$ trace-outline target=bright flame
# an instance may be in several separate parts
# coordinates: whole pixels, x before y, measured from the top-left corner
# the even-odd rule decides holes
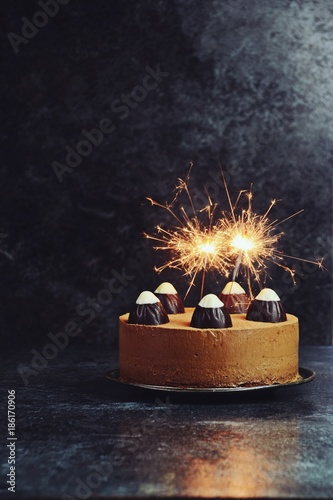
[[[248,200],[248,209],[242,209],[240,214],[238,214],[235,206],[231,206],[231,214],[225,214],[219,221],[220,228],[227,239],[230,257],[234,259],[235,264],[232,279],[235,280],[238,274],[240,269],[244,270],[248,283],[250,294],[251,295],[250,277],[252,277],[259,283],[261,274],[265,273],[268,262],[273,262],[291,273],[293,278],[293,271],[279,262],[282,258],[282,254],[277,249],[277,244],[283,233],[278,233],[276,229],[276,221],[270,222],[268,218],[268,214],[275,203],[274,199],[264,215],[255,214],[252,210],[251,202],[252,200],[252,193],[246,193]]]
[[[213,242],[208,240],[198,244],[198,251],[203,253],[206,254],[214,254],[216,251],[216,244]]]
[[[179,179],[179,183],[176,187],[176,195],[171,203],[163,205],[148,198],[153,206],[157,206],[167,211],[177,222],[177,226],[169,230],[157,225],[157,236],[145,236],[157,242],[156,250],[167,250],[171,257],[165,264],[155,269],[160,272],[167,268],[181,269],[185,276],[190,276],[190,283],[185,298],[193,285],[198,273],[202,271],[201,297],[203,292],[206,271],[213,270],[217,271],[221,274],[227,276],[232,272],[232,278],[234,282],[240,270],[247,276],[249,292],[252,297],[251,284],[251,278],[260,283],[261,276],[266,274],[267,265],[271,262],[289,272],[294,282],[295,271],[284,264],[284,258],[289,257],[316,265],[323,269],[322,260],[312,261],[286,255],[277,249],[277,244],[283,234],[277,230],[277,226],[303,211],[297,212],[280,221],[269,222],[268,215],[271,209],[276,204],[276,200],[272,200],[266,212],[261,216],[252,211],[252,193],[244,191],[240,192],[234,205],[232,204],[227,185],[222,172],[222,176],[230,209],[230,213],[222,212],[221,217],[216,220],[215,216],[217,205],[212,203],[211,199],[207,196],[208,205],[200,211],[195,208],[188,186],[192,163],[185,180]],[[192,215],[187,212],[182,205],[178,216],[174,210],[174,206],[179,196],[182,192],[186,193]],[[239,212],[237,206],[242,194],[246,195],[248,202],[248,207]],[[208,224],[204,224],[199,216],[202,212],[206,213]]]
[[[157,228],[158,236],[145,235],[148,238],[156,241],[160,243],[154,247],[157,250],[167,250],[171,256],[170,260],[161,266],[156,268],[156,272],[160,272],[167,268],[174,268],[183,270],[185,276],[190,276],[190,284],[187,293],[193,285],[197,275],[201,270],[203,273],[203,281],[206,271],[215,269],[226,275],[232,267],[232,262],[228,260],[224,236],[221,232],[218,227],[214,226],[207,228],[202,225],[196,217],[185,220],[183,225],[167,231],[159,226]]]
[[[241,251],[249,251],[255,248],[255,242],[251,239],[247,237],[240,234],[237,234],[234,238],[231,243],[231,246]]]
[[[208,197],[208,205],[201,210],[195,208],[188,186],[189,177],[192,166],[191,164],[186,180],[179,179],[179,183],[176,187],[176,194],[171,204],[161,204],[149,198],[148,199],[153,206],[157,206],[167,211],[177,222],[176,227],[167,230],[157,225],[157,235],[153,236],[145,234],[147,238],[154,240],[159,244],[153,247],[157,250],[166,250],[170,255],[170,260],[160,267],[154,268],[158,273],[167,268],[174,268],[182,270],[184,275],[190,278],[189,286],[185,296],[186,297],[194,283],[198,273],[202,272],[201,293],[202,298],[206,271],[216,270],[221,274],[227,275],[233,267],[233,263],[229,256],[225,236],[218,225],[213,223],[216,207]],[[186,212],[185,208],[181,206],[179,211],[180,215],[176,214],[173,208],[181,192],[186,193],[191,209],[192,215]],[[206,214],[206,225],[202,220],[202,213]]]

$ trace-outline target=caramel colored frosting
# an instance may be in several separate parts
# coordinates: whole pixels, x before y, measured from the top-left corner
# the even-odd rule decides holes
[[[147,325],[128,324],[128,313],[119,318],[119,347],[120,377],[125,381],[153,385],[181,387],[229,387],[263,385],[289,382],[298,378],[298,319],[289,313],[286,321],[279,323],[268,323],[249,321],[245,319],[245,314],[231,314],[233,327],[218,329],[198,329],[189,326],[194,308],[186,308],[185,313],[172,315],[169,323],[155,326]]]

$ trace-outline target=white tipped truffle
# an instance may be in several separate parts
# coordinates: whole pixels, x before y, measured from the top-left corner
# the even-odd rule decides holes
[[[227,283],[221,293],[225,295],[234,294],[245,294],[245,290],[235,281],[231,281]]]
[[[236,314],[245,313],[247,310],[249,302],[249,299],[244,289],[235,281],[231,281],[227,283],[222,291],[219,295],[220,300],[223,302],[226,308],[230,314]]]
[[[139,296],[136,301],[136,304],[140,305],[147,304],[153,304],[159,302],[159,300],[152,292],[148,291],[143,291]]]
[[[278,296],[275,291],[269,288],[264,288],[251,302],[248,309],[246,317],[247,320],[254,321],[266,322],[275,323],[286,321],[287,317],[282,304]]]
[[[191,327],[203,329],[210,328],[228,328],[232,326],[232,323],[230,315],[224,306],[223,302],[219,299],[217,295],[213,294],[208,294],[202,298],[198,305],[193,312],[190,324]]]
[[[263,301],[269,301],[267,302],[276,301],[280,301],[280,299],[278,295],[277,295],[275,291],[269,288],[265,288],[260,291],[260,292],[255,298],[256,300]]]
[[[167,313],[165,309],[159,299],[152,292],[148,291],[143,291],[139,296],[136,301],[132,309],[129,314],[128,320],[128,324],[156,325],[164,324],[169,322],[169,318]]]
[[[154,293],[163,294],[177,294],[177,292],[173,285],[171,283],[167,282],[163,282],[155,289]]]
[[[202,298],[198,305],[201,307],[206,308],[216,308],[223,307],[224,305],[222,301],[214,294],[208,294]]]
[[[159,299],[163,305],[168,314],[181,314],[185,312],[184,305],[182,300],[174,287],[171,283],[167,282],[162,282],[154,292]]]

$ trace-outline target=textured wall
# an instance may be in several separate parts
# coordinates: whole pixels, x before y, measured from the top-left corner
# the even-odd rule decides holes
[[[209,190],[226,209],[226,195],[219,183],[218,159],[224,167],[231,196],[253,184],[254,209],[263,214],[272,198],[282,199],[272,212],[272,218],[282,219],[304,207],[304,213],[284,224],[283,252],[310,260],[325,255],[326,272],[298,263],[299,277],[295,288],[275,266],[269,267],[270,285],[282,295],[288,311],[301,317],[301,343],[331,343],[331,255],[332,145],[333,10],[331,1],[206,1],[164,0],[62,1],[62,5],[48,3],[49,15],[37,15],[42,9],[36,1],[1,1],[3,63],[0,76],[3,94],[0,173],[0,199],[1,330],[7,342],[24,342],[30,349],[47,341],[47,333],[71,329],[73,320],[81,330],[76,342],[117,342],[117,315],[126,311],[142,289],[154,289],[161,280],[172,280],[182,294],[187,286],[179,271],[158,276],[153,269],[159,257],[142,235],[143,231],[151,232],[157,223],[170,220],[157,208],[151,208],[145,199],[148,195],[161,202],[170,201],[177,179],[184,176],[190,161],[194,161],[191,183],[196,203],[200,203],[203,184],[209,182]],[[87,149],[84,132],[102,126],[105,133],[93,136],[96,144]],[[225,279],[208,276],[207,289],[219,293]],[[87,313],[88,299],[99,295],[99,310]],[[69,147],[76,149],[80,142],[81,157],[66,157]],[[112,301],[102,292],[113,278]],[[153,79],[146,76],[159,66],[161,74]],[[197,290],[192,290],[188,301],[196,303]],[[145,83],[152,87],[146,94],[138,87]],[[28,26],[28,19],[41,27]]]

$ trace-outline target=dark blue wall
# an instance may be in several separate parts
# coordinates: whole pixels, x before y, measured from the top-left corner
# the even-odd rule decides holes
[[[70,329],[73,320],[81,330],[76,342],[117,343],[117,316],[127,311],[142,289],[154,290],[161,280],[171,280],[182,294],[188,285],[178,271],[157,276],[153,268],[160,260],[141,233],[152,232],[155,224],[168,220],[165,213],[149,206],[146,195],[162,202],[171,199],[177,179],[184,176],[191,159],[194,163],[191,185],[198,204],[205,182],[223,208],[227,208],[225,193],[218,182],[218,159],[225,170],[231,197],[253,185],[254,209],[263,214],[272,198],[281,199],[271,216],[280,220],[303,208],[305,212],[280,227],[286,232],[281,244],[284,253],[312,260],[325,255],[326,272],[298,263],[299,276],[295,288],[277,267],[268,267],[273,281],[266,283],[282,295],[286,309],[301,319],[301,343],[331,344],[331,265],[333,58],[333,7],[331,1],[260,1],[110,0],[46,2],[49,15],[35,14],[43,10],[37,1],[1,1],[2,47],[1,88],[3,92],[0,170],[0,202],[1,332],[7,342],[23,342],[30,348],[46,342],[48,333]],[[72,158],[72,166],[63,174],[61,183],[54,170],[66,162],[66,147],[76,148],[85,137],[83,132],[102,126],[106,132],[94,138],[98,145],[80,151],[86,156]],[[210,276],[207,281],[208,290],[218,293],[226,280]],[[99,311],[87,312],[89,298],[99,295]],[[102,292],[113,277],[112,301]],[[163,74],[152,79],[146,76],[158,67]],[[189,303],[196,303],[197,290],[190,292]],[[133,96],[128,104],[118,102],[132,92]],[[145,83],[151,88],[146,95],[138,87]],[[32,20],[39,28],[29,25]]]

